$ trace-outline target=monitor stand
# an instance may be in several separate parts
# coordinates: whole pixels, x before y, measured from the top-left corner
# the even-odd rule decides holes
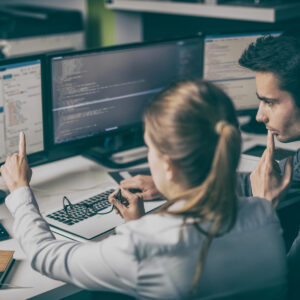
[[[260,122],[258,122],[256,121],[256,117],[255,115],[251,115],[251,117],[248,123],[241,125],[241,130],[246,133],[256,134],[260,134],[264,135],[267,134],[267,130],[265,124]]]
[[[93,147],[82,153],[83,156],[95,161],[106,167],[114,169],[119,169],[131,167],[140,164],[147,162],[147,148],[144,146],[136,148],[120,152],[115,153],[111,155],[106,153],[102,147]]]

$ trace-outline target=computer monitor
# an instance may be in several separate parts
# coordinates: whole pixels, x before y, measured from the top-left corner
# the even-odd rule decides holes
[[[259,133],[265,133],[266,131],[265,126],[261,125],[255,121],[255,115],[258,108],[259,102],[256,95],[256,91],[255,72],[242,67],[238,64],[238,60],[246,48],[258,38],[266,34],[279,35],[281,32],[265,32],[263,33],[242,33],[230,34],[208,35],[204,37],[204,68],[203,77],[221,87],[231,98],[237,111],[238,115],[249,115],[252,117],[251,124],[241,128],[244,130]]]
[[[89,145],[92,140],[104,136],[109,136],[117,132],[124,131],[141,126],[144,108],[148,101],[173,81],[186,78],[201,77],[203,72],[202,67],[203,39],[199,37],[167,41],[127,45],[76,52],[60,55],[50,56],[51,90],[51,107],[53,138],[53,146],[73,144],[77,146],[83,143]]]
[[[45,145],[44,136],[43,113],[43,101],[42,58],[39,56],[22,57],[0,61],[0,163],[3,163],[8,155],[18,151],[19,137],[19,132],[22,131],[26,134],[26,139],[28,159],[31,164],[35,164],[45,159]]]
[[[242,34],[233,34],[211,35],[205,37],[204,42],[204,78],[213,82],[223,88],[231,98],[237,110],[240,114],[244,112],[246,113],[250,110],[255,110],[258,106],[258,101],[256,96],[255,73],[252,71],[238,65],[238,61],[244,50],[262,34],[254,33],[244,33]]]

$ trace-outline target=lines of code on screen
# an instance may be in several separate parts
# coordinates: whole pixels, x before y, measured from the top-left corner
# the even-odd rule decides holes
[[[70,56],[52,58],[52,103],[54,140],[56,144],[97,135],[106,132],[129,127],[141,122],[145,106],[148,101],[173,81],[180,79],[194,77],[200,77],[202,73],[202,43],[200,39],[187,39],[189,40],[176,41],[153,44],[124,49],[114,49],[110,51],[103,51],[79,54]]]

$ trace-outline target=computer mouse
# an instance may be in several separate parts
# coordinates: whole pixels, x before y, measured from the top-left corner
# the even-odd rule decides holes
[[[0,191],[0,204],[4,202],[7,195],[5,191],[1,190]]]

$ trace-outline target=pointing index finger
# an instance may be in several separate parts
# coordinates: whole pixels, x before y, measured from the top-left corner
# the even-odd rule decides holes
[[[25,136],[24,132],[20,132],[19,137],[19,155],[24,157],[25,155],[26,157],[26,145]]]
[[[267,143],[267,148],[268,158],[271,160],[273,160],[274,154],[274,147],[275,149],[274,141],[274,137],[270,130],[268,130]]]

